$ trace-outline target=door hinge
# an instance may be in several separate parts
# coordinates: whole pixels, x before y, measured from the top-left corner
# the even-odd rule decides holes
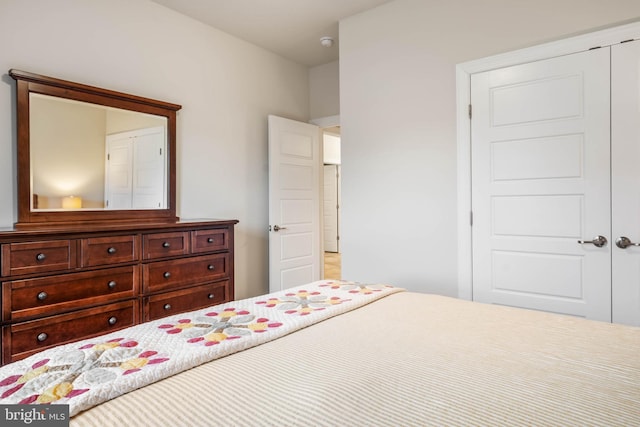
[[[110,158],[110,154],[107,154],[107,159],[109,162]]]
[[[472,117],[472,106],[470,103],[468,106],[468,114],[470,120]]]
[[[470,226],[473,226],[473,213],[474,212],[470,211]]]

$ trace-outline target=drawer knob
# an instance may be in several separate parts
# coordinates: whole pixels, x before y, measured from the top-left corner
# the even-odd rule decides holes
[[[207,266],[208,270],[213,271],[215,269],[215,265],[211,264]]]
[[[168,248],[170,247],[170,243],[168,242],[163,242],[162,245],[163,248]]]
[[[167,304],[169,303],[166,304],[162,307],[166,310],[170,310],[172,308],[171,304]]]
[[[39,342],[43,342],[48,339],[48,334],[43,332],[37,335],[37,341]]]
[[[208,295],[208,299],[214,299],[215,297],[216,296],[212,293],[211,293],[209,294]]]
[[[37,298],[38,300],[43,301],[48,297],[48,295],[45,291],[38,293]]]
[[[46,255],[44,253],[40,253],[36,255],[36,260],[39,261],[44,261],[46,259]]]
[[[115,325],[117,323],[117,319],[114,315],[112,318],[111,316],[108,320],[109,325]]]
[[[117,251],[115,247],[109,247],[107,250],[108,253],[111,254],[115,254]]]
[[[213,243],[214,241],[215,240],[211,237],[210,236],[207,240],[208,243]]]
[[[163,275],[163,277],[168,279],[171,275],[171,273],[167,271],[167,273],[166,271]]]
[[[117,284],[117,282],[112,280],[108,282],[108,287],[111,289],[115,288]]]

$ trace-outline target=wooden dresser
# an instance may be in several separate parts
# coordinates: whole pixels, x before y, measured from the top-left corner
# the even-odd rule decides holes
[[[234,296],[234,260],[233,241],[235,220],[223,221],[205,220],[183,221],[165,224],[137,224],[93,227],[89,232],[86,227],[78,228],[22,230],[0,232],[1,322],[2,328],[1,359],[4,364],[26,357],[45,348],[103,334],[147,321],[232,300]]]

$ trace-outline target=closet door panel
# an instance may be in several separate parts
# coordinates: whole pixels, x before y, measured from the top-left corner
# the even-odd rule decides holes
[[[473,287],[473,299],[477,301],[555,312],[611,322],[611,243],[601,246],[577,243],[601,235],[610,240],[610,131],[609,50],[605,48],[476,74],[471,77],[472,126]]]
[[[640,40],[613,45],[611,49],[612,61],[611,67],[612,73],[612,202],[612,238],[615,240],[625,236],[630,243],[640,243]],[[636,325],[640,325],[640,246],[630,245],[623,249],[614,244],[612,248],[612,309],[614,322]]]

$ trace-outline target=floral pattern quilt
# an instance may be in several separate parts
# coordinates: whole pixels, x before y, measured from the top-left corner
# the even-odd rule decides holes
[[[68,404],[71,416],[98,404],[201,364],[270,341],[321,321],[354,309],[385,296],[403,290],[389,285],[325,280],[262,296],[222,304],[145,323],[102,336],[52,348],[0,368],[0,404]]]

